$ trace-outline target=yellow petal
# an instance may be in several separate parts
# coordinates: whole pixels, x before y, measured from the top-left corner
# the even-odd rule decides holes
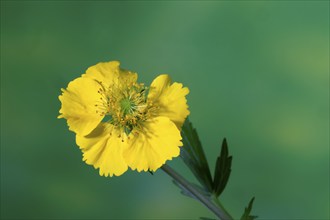
[[[110,177],[114,175],[118,176],[122,174],[127,171],[128,167],[123,157],[123,150],[128,147],[127,141],[127,137],[119,137],[119,131],[114,128],[112,124],[106,123],[101,123],[90,135],[84,136],[76,135],[76,141],[77,145],[82,149],[83,153],[83,159],[87,164],[92,165],[96,168],[99,168],[99,174],[102,176],[110,176]]]
[[[100,87],[100,85],[92,79],[80,77],[76,79],[69,83],[67,89],[62,89],[62,95],[59,96],[59,100],[61,101],[62,105],[60,110],[60,114],[59,118],[66,118],[70,129],[80,135],[87,135],[99,124],[103,117],[98,113],[96,113],[96,109],[95,104],[100,101],[100,96],[97,91]]]
[[[137,79],[137,74],[120,68],[120,63],[117,61],[111,61],[109,62],[101,62],[95,65],[90,67],[87,69],[85,74],[83,74],[83,77],[88,77],[96,80],[106,86],[109,87],[114,84],[119,84],[125,82],[135,82]]]
[[[180,130],[185,119],[190,113],[188,109],[187,101],[185,96],[189,93],[189,88],[185,87],[180,83],[175,82],[171,85],[171,78],[167,75],[160,75],[152,82],[148,96],[148,100],[152,101],[155,105],[159,106],[157,113],[160,116],[165,116],[171,119],[176,125]]]
[[[95,65],[90,67],[87,69],[85,74],[83,74],[83,77],[88,77],[94,79],[107,85],[111,85],[115,79],[118,79],[119,75],[119,67],[120,63],[117,61],[112,61],[108,62],[101,62]]]
[[[178,156],[180,152],[180,146],[182,146],[181,137],[180,132],[174,123],[166,117],[157,117],[147,121],[142,124],[141,130],[137,131],[133,130],[130,135],[129,143],[129,147],[125,151],[124,156],[127,163],[131,169],[139,171],[147,171],[149,170],[154,171],[163,165],[166,161]]]

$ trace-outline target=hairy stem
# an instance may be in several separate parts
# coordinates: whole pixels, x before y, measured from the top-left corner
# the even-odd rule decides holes
[[[168,165],[164,164],[161,168],[162,170],[170,176],[181,185],[188,191],[193,195],[210,210],[218,217],[222,220],[232,220],[233,218],[224,210],[222,206],[218,204],[214,204],[211,200],[203,195],[191,184],[179,174],[170,167]]]

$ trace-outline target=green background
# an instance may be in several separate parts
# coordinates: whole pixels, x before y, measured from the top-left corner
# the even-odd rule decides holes
[[[65,120],[56,118],[60,107],[58,97],[61,88],[65,88],[70,81],[79,76],[90,66],[102,61],[119,60],[124,68],[138,72],[140,81],[149,84],[158,74],[169,73],[175,81],[181,82],[190,88],[188,99],[191,112],[191,120],[198,131],[212,169],[223,137],[227,137],[230,152],[234,157],[231,177],[221,200],[231,214],[238,218],[252,196],[256,197],[253,213],[259,215],[261,219],[329,219],[329,1],[256,1],[240,2],[220,1],[194,2],[182,1],[161,2],[141,1],[137,2],[95,1],[1,1],[1,218],[29,218],[116,219],[120,218],[161,219],[196,219],[201,216],[214,218],[213,214],[198,202],[181,195],[170,179],[160,170],[153,175],[129,171],[122,176],[111,178],[100,177],[94,168],[83,163],[81,153],[75,143],[74,134],[68,130]],[[189,179],[195,181],[178,158],[168,163]]]

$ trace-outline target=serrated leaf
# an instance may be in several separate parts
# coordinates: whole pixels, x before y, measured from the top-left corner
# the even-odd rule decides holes
[[[213,186],[213,191],[217,198],[222,192],[223,192],[229,179],[229,178],[231,171],[232,156],[229,156],[228,147],[226,139],[224,137],[222,144],[220,156],[218,157],[217,158],[215,169],[214,179]]]
[[[255,197],[253,197],[250,201],[248,205],[248,207],[246,207],[244,212],[241,218],[241,220],[253,220],[257,218],[257,216],[251,215],[250,215],[252,208]]]
[[[182,135],[183,146],[181,149],[180,157],[182,158],[184,162],[204,188],[211,192],[213,187],[212,188],[212,183],[213,183],[211,174],[208,163],[205,156],[202,146],[197,133],[190,122],[188,118],[187,118],[183,126],[181,131]]]

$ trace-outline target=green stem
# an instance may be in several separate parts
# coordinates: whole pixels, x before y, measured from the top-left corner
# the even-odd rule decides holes
[[[226,213],[227,217],[228,215],[230,219],[234,219],[233,218],[227,211],[223,206],[215,195],[214,196],[213,194],[212,199],[223,212]]]
[[[201,202],[218,217],[222,220],[231,220],[233,219],[225,210],[220,203],[216,205],[209,199],[203,195],[192,185],[179,174],[170,167],[168,165],[164,164],[161,168],[162,170],[170,176],[188,191],[193,195]]]

